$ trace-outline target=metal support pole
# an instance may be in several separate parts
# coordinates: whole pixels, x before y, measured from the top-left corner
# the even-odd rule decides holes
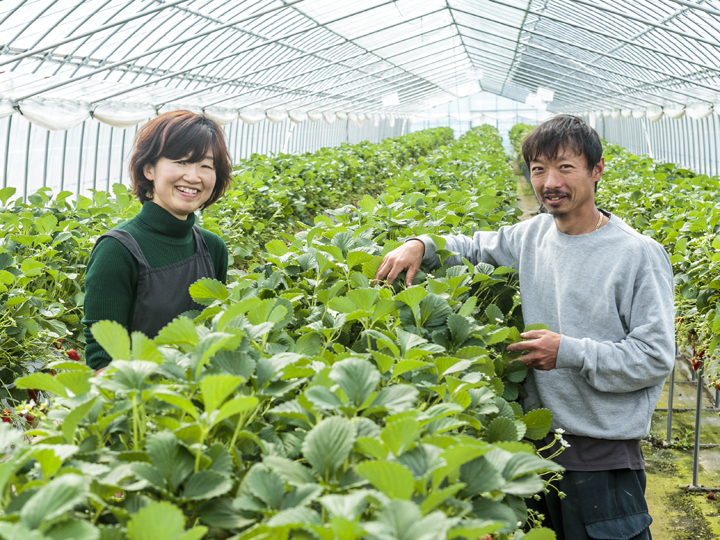
[[[112,125],[110,128],[109,146],[108,157],[107,170],[106,191],[110,193],[111,177],[110,179],[111,169],[112,147],[113,140],[113,136],[115,128]]]
[[[125,145],[126,135],[126,129],[123,129],[122,134],[121,145],[120,160],[120,164],[119,166],[120,170],[119,179],[119,183],[122,184],[123,182],[123,166]]]
[[[64,191],[65,167],[66,162],[67,144],[68,132],[69,131],[65,130],[64,135],[63,150],[62,155],[61,172],[60,191]]]
[[[674,388],[675,370],[675,366],[670,374],[669,387],[668,402],[667,419],[666,440],[669,445],[672,441],[672,430],[673,408]]]
[[[12,122],[13,115],[8,116],[8,123],[6,135],[5,148],[5,160],[4,167],[3,188],[7,187],[8,177],[9,156],[10,142],[10,137]]]
[[[698,372],[698,376],[696,396],[696,404],[695,427],[694,441],[693,464],[693,487],[699,487],[698,479],[699,459],[700,437],[702,403],[702,386],[703,388],[702,373],[703,367],[701,367]]]
[[[100,122],[97,122],[97,129],[95,143],[94,167],[93,172],[93,189],[97,191],[97,170],[99,150],[99,142],[101,125]]]
[[[50,131],[46,129],[45,146],[44,162],[43,175],[43,187],[47,187],[47,177],[49,162],[49,145]]]
[[[31,135],[32,123],[28,123],[28,131],[26,145],[25,154],[24,178],[23,189],[23,200],[27,201],[28,180],[29,162]]]
[[[82,125],[80,142],[79,149],[78,174],[76,192],[79,195],[81,192],[82,177],[83,153],[83,148],[85,132],[87,121],[84,121]]]

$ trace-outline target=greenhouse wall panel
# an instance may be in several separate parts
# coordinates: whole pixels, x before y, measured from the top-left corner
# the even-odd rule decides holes
[[[86,195],[95,190],[109,191],[113,183],[129,184],[128,161],[139,125],[121,129],[90,119],[65,131],[50,131],[31,123],[22,116],[15,114],[0,119],[0,160],[2,176],[2,187],[14,187],[24,198],[41,188],[49,186],[54,192],[65,191]],[[288,119],[278,123],[265,121],[252,125],[237,120],[223,127],[233,162],[248,158],[253,154],[300,153],[316,151],[320,148],[364,141],[377,142],[383,139],[401,135],[406,128],[406,121],[365,121],[362,126],[350,120],[338,120],[332,123],[305,121],[297,124]]]
[[[601,137],[609,142],[623,146],[630,152],[641,155],[648,155],[659,161],[677,164],[702,174],[713,175],[720,175],[720,152],[718,148],[720,129],[720,116],[716,113],[704,118],[694,119],[686,115],[679,119],[675,119],[665,116],[655,123],[645,118],[602,118],[597,120],[596,128]]]

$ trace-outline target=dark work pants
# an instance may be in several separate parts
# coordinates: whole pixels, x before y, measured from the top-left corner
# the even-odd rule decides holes
[[[609,471],[591,472],[565,471],[561,480],[554,485],[567,496],[561,500],[556,490],[551,487],[548,495],[541,495],[541,500],[527,499],[528,507],[545,515],[544,526],[552,529],[556,532],[557,540],[652,540],[649,526],[652,520],[648,513],[647,505],[644,496],[646,481],[645,471],[622,469]]]

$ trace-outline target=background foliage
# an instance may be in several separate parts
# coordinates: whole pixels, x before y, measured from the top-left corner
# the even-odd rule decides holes
[[[700,175],[671,163],[659,163],[646,156],[636,156],[615,145],[605,144],[606,169],[597,194],[598,204],[622,218],[637,230],[654,238],[664,246],[670,257],[673,268],[676,291],[675,296],[677,341],[679,345],[689,347],[693,355],[693,363],[696,369],[706,363],[706,377],[714,386],[720,378],[720,366],[718,362],[717,347],[720,342],[720,243],[716,236],[720,230],[720,209],[717,203],[720,180],[716,177]]]

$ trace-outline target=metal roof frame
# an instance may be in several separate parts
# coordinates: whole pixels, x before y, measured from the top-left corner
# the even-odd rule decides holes
[[[638,0],[630,4],[617,0],[371,0],[361,3],[344,0],[104,0],[5,0],[0,8],[0,67],[9,66],[0,76],[0,100],[7,99],[22,110],[22,102],[36,98],[77,100],[93,107],[107,101],[137,100],[157,107],[186,100],[199,108],[238,104],[313,107],[359,108],[372,112],[407,113],[420,110],[436,96],[458,93],[458,87],[472,81],[467,67],[483,69],[482,89],[519,100],[542,86],[556,91],[549,110],[573,112],[720,101],[720,7],[709,0]],[[382,96],[395,92],[400,98],[400,105],[383,107]],[[93,81],[107,84],[92,90]],[[478,29],[473,21],[484,21]]]

